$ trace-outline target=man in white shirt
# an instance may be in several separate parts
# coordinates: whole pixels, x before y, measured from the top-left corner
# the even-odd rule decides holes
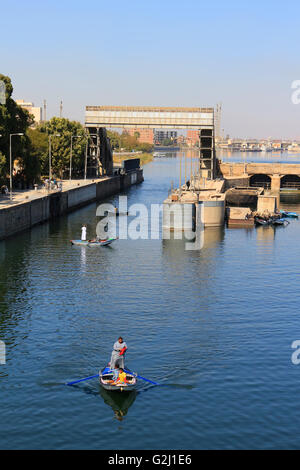
[[[111,357],[110,367],[111,369],[115,369],[117,367],[124,369],[125,365],[124,364],[124,356],[126,349],[127,351],[127,346],[122,337],[119,337],[118,341],[114,343],[113,349]]]
[[[83,225],[81,229],[81,239],[82,241],[86,241],[86,236],[87,230],[86,225]]]

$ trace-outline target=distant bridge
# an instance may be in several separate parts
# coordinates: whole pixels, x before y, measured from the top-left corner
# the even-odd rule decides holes
[[[85,123],[86,127],[130,128],[153,128],[162,129],[166,128],[173,129],[191,129],[212,128],[214,125],[214,108],[173,107],[134,106],[86,106]]]

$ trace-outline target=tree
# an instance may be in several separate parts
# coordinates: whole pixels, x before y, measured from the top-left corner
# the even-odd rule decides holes
[[[145,142],[140,142],[137,147],[136,150],[141,151],[146,153],[150,153],[153,149],[153,145],[149,143]]]
[[[73,121],[63,118],[54,117],[49,121],[42,124],[37,128],[37,132],[44,134],[47,140],[47,151],[44,150],[40,155],[41,169],[43,175],[49,175],[49,155],[48,148],[49,136],[51,136],[51,163],[53,176],[63,178],[65,172],[69,171],[71,147],[71,136],[79,136],[72,139],[72,167],[75,172],[83,171],[85,155],[86,138],[83,127],[79,122]],[[36,145],[44,146],[44,144],[38,135],[36,135]]]
[[[107,131],[107,135],[110,141],[111,146],[112,150],[120,148],[121,138],[119,133],[117,132],[111,131]]]
[[[174,143],[173,142],[171,139],[167,138],[164,138],[166,139],[163,139],[162,144],[164,146],[170,146]]]
[[[4,75],[0,74],[0,79],[5,85],[5,103],[0,104],[0,135],[3,135],[0,139],[0,178],[1,182],[7,182],[10,164],[9,159],[10,134],[17,133],[23,133],[24,137],[13,138],[12,140],[13,160],[18,160],[18,166],[23,172],[24,177],[26,177],[25,167],[29,164],[31,165],[29,154],[29,138],[25,135],[28,128],[33,124],[34,120],[32,116],[25,110],[18,106],[12,98],[13,88],[10,78]]]

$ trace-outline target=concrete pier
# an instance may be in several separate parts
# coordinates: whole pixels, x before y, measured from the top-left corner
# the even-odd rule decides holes
[[[48,192],[44,190],[36,191],[20,191],[13,194],[13,199],[11,202],[9,197],[0,197],[0,240],[32,227],[37,224],[42,223],[52,218],[59,216],[96,200],[102,200],[114,194],[116,194],[133,185],[143,182],[143,170],[140,168],[123,175],[119,175],[90,180],[75,180],[63,183],[63,190],[54,190]]]
[[[163,203],[163,229],[172,231],[181,230],[195,230],[195,227],[200,224],[206,227],[215,227],[224,225],[225,211],[225,195],[224,190],[225,184],[224,180],[208,180],[196,176],[192,178],[190,188],[187,188],[186,185],[172,192]]]

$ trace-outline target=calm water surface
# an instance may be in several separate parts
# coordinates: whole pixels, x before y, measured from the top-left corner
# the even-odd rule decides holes
[[[82,223],[87,223],[89,236],[94,235],[96,224],[96,204],[92,204],[71,214],[0,243],[0,337],[7,345],[7,364],[0,366],[1,417],[0,424],[0,448],[166,449],[237,448],[299,448],[300,407],[298,398],[300,390],[300,367],[291,363],[291,343],[300,338],[299,318],[300,222],[293,220],[287,228],[232,229],[222,228],[206,230],[202,251],[186,251],[181,240],[120,240],[110,247],[96,249],[70,246],[69,239],[79,236]],[[122,333],[128,345],[127,365],[140,374],[165,385],[157,388],[141,382],[135,395],[117,397],[101,390],[97,378],[70,388],[62,384],[66,381],[95,374],[109,359],[113,342]],[[144,170],[145,182],[127,192],[129,202],[160,203],[165,199],[172,180],[178,182],[180,158],[160,158],[147,165]],[[300,205],[290,205],[285,206],[300,212]],[[108,201],[118,203],[116,196]]]

